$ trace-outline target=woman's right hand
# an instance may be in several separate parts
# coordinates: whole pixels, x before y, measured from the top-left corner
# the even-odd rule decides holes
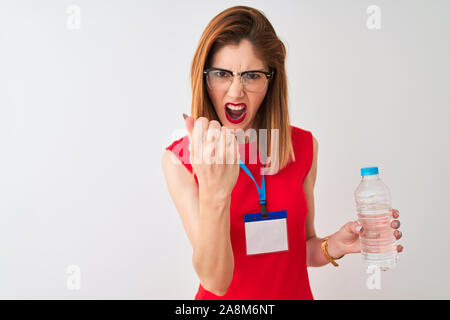
[[[230,130],[220,125],[218,121],[214,120],[210,121],[206,117],[201,117],[196,120],[189,116],[185,119],[190,142],[189,148],[190,152],[190,162],[198,180],[200,195],[208,198],[206,199],[228,199],[236,183],[239,173],[239,153],[237,140]]]

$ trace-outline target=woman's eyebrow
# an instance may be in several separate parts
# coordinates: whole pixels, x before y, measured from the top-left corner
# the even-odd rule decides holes
[[[264,71],[264,70],[263,66],[262,68],[250,68],[243,71],[241,72],[254,71]],[[227,71],[232,73],[234,71],[232,71],[228,69],[216,67],[211,67],[211,69],[216,69],[224,71]]]
[[[210,69],[214,69],[226,71],[233,72],[229,70],[224,68],[215,67],[211,67]]]

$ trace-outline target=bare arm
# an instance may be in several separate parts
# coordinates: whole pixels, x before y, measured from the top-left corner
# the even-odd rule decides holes
[[[212,198],[208,196],[206,192],[200,191],[200,197],[198,231],[195,235],[196,236],[193,259],[193,263],[198,275],[205,285],[204,287],[215,294],[221,296],[226,293],[232,280],[234,268],[234,259],[230,236],[230,205],[231,197],[223,198]]]
[[[225,294],[232,279],[234,268],[234,261],[230,237],[230,224],[229,220],[230,198],[224,198],[220,199],[209,196],[202,196],[205,192],[200,191],[193,176],[171,152],[167,150],[164,154],[162,160],[162,165],[170,195],[176,207],[193,250],[193,265],[203,287],[209,291],[219,296]]]

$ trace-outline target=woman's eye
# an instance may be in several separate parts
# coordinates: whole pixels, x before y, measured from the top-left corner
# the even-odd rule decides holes
[[[260,78],[260,75],[257,73],[247,73],[246,76],[248,79],[255,80]]]
[[[227,73],[223,71],[216,71],[212,74],[216,77],[220,77],[218,78],[225,77],[227,76]]]

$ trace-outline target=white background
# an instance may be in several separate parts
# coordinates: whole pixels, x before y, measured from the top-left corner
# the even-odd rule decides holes
[[[450,41],[450,4],[447,0],[417,1],[163,1],[10,1],[0,2],[0,298],[116,299],[193,299],[199,283],[191,262],[192,250],[165,185],[160,163],[162,153],[183,126],[182,112],[189,112],[191,99],[189,76],[190,62],[203,29],[216,14],[232,5],[243,4],[263,10],[286,45],[292,123],[313,133],[319,143],[318,174],[315,191],[316,232],[322,237],[335,232],[346,222],[356,218],[353,192],[360,182],[360,167],[379,166],[381,177],[391,190],[394,208],[399,208],[404,249],[396,269],[382,274],[380,290],[369,290],[366,285],[367,277],[359,254],[349,255],[340,260],[340,267],[309,268],[310,281],[315,299],[450,299],[449,212],[446,200],[449,193],[449,163]],[[366,25],[368,5],[377,4],[381,10],[381,30],[369,30]],[[71,265],[80,266],[82,286],[77,290],[69,290],[67,268]],[[65,9],[76,4],[81,10],[80,30],[66,27],[69,16]]]

